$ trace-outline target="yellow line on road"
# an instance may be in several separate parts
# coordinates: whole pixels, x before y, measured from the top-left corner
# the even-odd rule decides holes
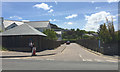
[[[106,60],[106,61],[111,62],[118,62],[116,61],[110,60]]]
[[[110,59],[114,60],[118,60],[119,59],[108,58],[110,57],[105,57],[105,56],[101,54],[102,55],[98,55],[89,51],[85,48],[84,49],[85,51],[90,53],[96,56],[100,56],[101,57]]]

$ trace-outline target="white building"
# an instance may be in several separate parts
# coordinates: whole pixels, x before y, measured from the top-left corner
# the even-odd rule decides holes
[[[58,39],[58,41],[61,41],[62,39],[62,31],[60,30],[53,30],[56,32]]]
[[[51,29],[50,22],[48,21],[31,21],[29,22],[24,22],[24,23],[29,25],[42,32],[47,29]]]

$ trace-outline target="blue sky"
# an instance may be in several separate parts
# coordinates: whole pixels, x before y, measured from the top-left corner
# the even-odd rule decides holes
[[[5,19],[9,20],[28,21],[26,20],[33,21],[48,21],[48,20],[52,23],[58,25],[60,27],[70,29],[77,29],[77,28],[86,30],[91,31],[97,31],[97,30],[99,27],[99,25],[104,23],[105,21],[105,17],[107,17],[110,21],[111,19],[111,15],[113,18],[116,31],[118,28],[118,10],[118,3],[116,2],[112,3],[106,2],[94,2],[96,3],[88,2],[3,2],[2,5],[2,15],[4,18]]]

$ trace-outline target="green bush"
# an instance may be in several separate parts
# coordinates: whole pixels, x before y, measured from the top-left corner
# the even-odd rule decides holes
[[[89,38],[91,37],[87,35],[83,35],[83,37],[84,39]]]
[[[54,30],[46,29],[43,33],[47,35],[47,39],[53,40],[57,40],[56,32]]]
[[[8,51],[7,48],[5,48],[1,46],[0,45],[0,50],[3,51]]]

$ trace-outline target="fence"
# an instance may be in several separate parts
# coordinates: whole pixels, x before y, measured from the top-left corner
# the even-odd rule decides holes
[[[106,44],[101,42],[100,47],[101,45],[100,49],[99,46],[98,42],[99,44],[98,40],[94,39],[80,39],[82,40],[78,40],[75,42],[89,49],[99,52],[103,54],[110,55],[118,55],[118,43],[116,43]]]
[[[1,37],[0,37],[2,40],[2,41],[1,45],[9,50],[16,51],[18,51],[31,52],[31,48],[29,46],[29,42],[32,41],[33,41],[36,47],[37,51],[40,51],[48,49],[52,49],[56,48],[61,45],[61,41],[57,41],[51,40],[46,39],[46,37],[40,36],[3,36]]]

